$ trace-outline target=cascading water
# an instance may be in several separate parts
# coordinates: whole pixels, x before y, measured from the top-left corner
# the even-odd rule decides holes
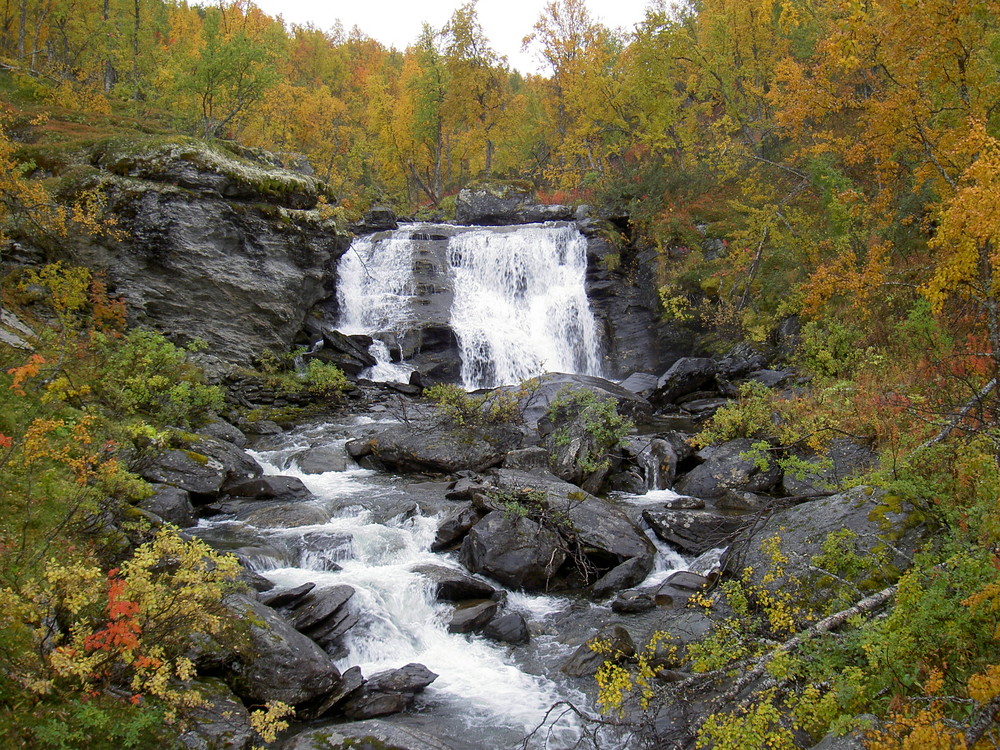
[[[469,389],[515,384],[546,371],[600,375],[597,327],[584,289],[587,266],[586,240],[574,226],[524,226],[512,231],[474,230],[455,235],[448,245],[449,263],[453,270],[455,295],[450,320],[461,347],[463,381]]]
[[[420,242],[423,255],[443,254],[440,264],[454,297],[447,322],[459,341],[464,385],[470,390],[518,383],[547,371],[600,375],[599,332],[586,295],[587,241],[572,224],[552,224],[494,228],[468,228],[445,225],[413,224],[391,233],[358,238],[338,265],[338,300],[341,311],[339,329],[346,334],[365,334],[390,340],[420,325],[415,307],[427,302],[420,294],[442,294],[442,290],[422,291],[414,276]],[[371,349],[379,364],[365,375],[378,380],[404,380],[410,370],[388,360],[388,348],[377,344]]]
[[[337,293],[341,316],[338,327],[345,335],[401,331],[413,323],[409,300],[414,295],[412,230],[403,229],[385,237],[365,236],[355,240],[338,264],[338,283]]]

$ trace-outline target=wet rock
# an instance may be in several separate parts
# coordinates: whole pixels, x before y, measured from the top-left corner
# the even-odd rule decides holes
[[[294,707],[321,698],[333,691],[340,681],[340,674],[330,658],[317,644],[296,630],[274,610],[243,595],[234,595],[227,598],[227,603],[235,616],[246,621],[251,649],[237,655],[236,661],[231,664],[227,682],[236,694],[249,703],[262,704],[271,701],[282,701]]]
[[[698,510],[686,511],[676,511],[668,510],[660,511],[644,510],[642,516],[658,538],[686,554],[699,555],[711,549],[729,544],[746,522],[741,516],[725,516],[709,511]]]
[[[301,632],[307,633],[316,629],[346,606],[355,593],[352,587],[345,585],[337,585],[332,587],[317,589],[298,601],[295,605],[293,615],[293,626]]]
[[[341,681],[335,689],[316,707],[315,717],[322,717],[348,698],[368,681],[363,677],[360,667],[354,666],[344,671],[341,677]]]
[[[323,507],[306,502],[278,503],[264,505],[256,504],[250,507],[242,509],[236,513],[237,518],[252,526],[259,528],[291,528],[324,524],[330,520],[330,514]]]
[[[259,601],[266,606],[277,609],[287,606],[293,605],[300,599],[309,593],[315,588],[316,584],[312,582],[308,582],[299,586],[289,589],[271,590],[266,593],[258,597]]]
[[[349,376],[357,377],[365,369],[374,365],[376,361],[368,349],[374,341],[368,336],[346,335],[328,326],[320,325],[317,330],[311,332],[310,339],[314,349],[307,359],[317,359],[323,362],[334,364]],[[306,329],[310,326],[307,320]]]
[[[191,708],[184,713],[190,727],[179,736],[181,744],[190,750],[247,750],[258,736],[250,724],[249,713],[233,692],[220,678],[199,678],[191,683],[190,689],[199,695],[203,703]]]
[[[460,562],[472,572],[488,575],[508,587],[530,591],[544,591],[566,558],[563,540],[553,531],[526,517],[510,516],[495,511],[490,513],[470,530],[463,542],[460,554]]]
[[[655,608],[656,604],[652,595],[632,590],[619,592],[611,604],[611,609],[615,612],[622,614],[634,614],[646,612]]]
[[[424,732],[407,727],[378,720],[367,720],[308,730],[285,742],[282,750],[341,750],[345,747],[353,747],[359,750],[376,750],[380,748],[391,748],[395,750],[453,750],[453,748],[438,738]]]
[[[189,528],[197,523],[193,506],[188,492],[179,488],[166,485],[157,485],[155,489],[154,495],[139,502],[139,507],[156,515],[164,521],[175,525],[181,528]]]
[[[662,438],[655,437],[651,438],[635,436],[630,436],[626,441],[624,448],[626,454],[633,459],[642,471],[646,488],[653,490],[667,489],[673,484],[676,473],[678,461],[678,456],[671,442]]]
[[[593,598],[602,599],[618,591],[641,583],[649,574],[650,568],[642,557],[633,557],[620,564],[608,572],[593,584],[592,591]]]
[[[631,657],[635,655],[635,646],[629,633],[621,626],[616,625],[603,628],[595,636],[579,646],[560,668],[562,672],[572,677],[592,677],[605,661]],[[595,651],[591,646],[597,642],[611,644],[608,650]]]
[[[347,457],[343,448],[332,446],[319,446],[310,449],[296,456],[294,460],[304,474],[320,474],[331,471],[345,471],[347,467]]]
[[[516,645],[528,643],[530,639],[530,633],[526,621],[519,613],[507,613],[495,617],[489,621],[483,631],[483,635],[491,640]]]
[[[304,568],[329,571],[335,571],[343,569],[340,563],[353,557],[353,536],[348,533],[341,533],[320,531],[306,533],[302,536],[298,546],[299,560],[299,566]]]
[[[711,446],[700,451],[698,455],[704,462],[676,481],[674,488],[678,493],[704,498],[719,498],[729,489],[760,493],[773,489],[781,480],[782,472],[776,461],[771,461],[767,470],[762,470],[751,460],[740,455],[753,451],[751,439],[736,439],[717,446]]]
[[[373,676],[343,706],[343,714],[350,719],[367,719],[397,713],[406,709],[413,703],[417,694],[422,691],[437,678],[436,674],[419,664],[411,663],[402,668]]]
[[[225,490],[230,496],[260,500],[285,499],[305,499],[313,496],[301,479],[295,477],[273,475],[236,483],[227,484]]]
[[[438,552],[445,550],[460,542],[474,525],[480,521],[484,513],[476,507],[470,505],[457,511],[443,521],[439,526],[434,541],[431,546],[431,551]]]
[[[420,565],[411,569],[434,582],[436,592],[435,596],[438,601],[459,601],[473,599],[495,599],[501,594],[497,589],[484,582],[444,566],[432,565]]]
[[[243,430],[248,434],[260,436],[280,435],[283,431],[280,425],[270,420],[257,420],[255,421],[241,422]]]
[[[399,423],[390,427],[371,438],[371,451],[385,466],[404,472],[424,472],[453,473],[466,468],[478,472],[491,467],[498,466],[509,451],[518,448],[522,440],[522,432],[512,427],[497,425],[486,428],[453,428],[439,425],[425,428]]]
[[[651,398],[652,402],[659,406],[674,403],[681,397],[699,390],[703,390],[707,385],[714,385],[717,369],[716,363],[712,359],[706,358],[683,357],[675,362],[658,380],[656,389]]]
[[[480,631],[493,619],[497,612],[498,606],[495,601],[484,601],[480,602],[470,602],[457,606],[448,625],[449,632],[456,633],[467,633]]]

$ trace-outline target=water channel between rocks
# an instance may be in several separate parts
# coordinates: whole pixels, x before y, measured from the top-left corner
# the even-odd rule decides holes
[[[506,592],[506,610],[521,613],[533,635],[528,646],[507,646],[476,636],[449,633],[447,627],[454,605],[436,602],[433,581],[413,569],[428,564],[464,571],[454,553],[436,554],[429,551],[439,520],[455,506],[445,499],[442,486],[407,484],[406,478],[360,468],[347,457],[344,471],[304,474],[294,460],[305,449],[318,446],[341,447],[360,430],[373,428],[370,417],[355,418],[344,424],[309,425],[276,438],[253,454],[269,474],[298,476],[315,496],[265,516],[255,514],[254,526],[227,516],[202,522],[196,533],[220,548],[235,551],[250,566],[282,589],[312,582],[319,587],[348,584],[356,591],[351,605],[360,619],[348,632],[336,664],[342,671],[357,665],[366,677],[416,661],[439,675],[435,682],[422,693],[414,709],[388,720],[429,732],[457,750],[519,747],[525,736],[543,722],[551,705],[562,699],[590,712],[592,708],[580,685],[560,674],[559,667],[576,647],[560,641],[570,622],[608,607],[575,598]],[[572,713],[556,713],[528,747],[558,749],[574,746],[581,730]],[[688,567],[684,559],[658,542],[657,563],[646,585],[661,581],[671,571]],[[641,505],[661,499],[662,492],[644,496],[625,496],[623,501]]]

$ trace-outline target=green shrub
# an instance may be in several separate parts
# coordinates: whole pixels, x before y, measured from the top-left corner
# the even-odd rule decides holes
[[[609,397],[603,397],[588,389],[575,389],[570,386],[564,386],[548,406],[547,417],[554,425],[559,425],[551,435],[557,447],[567,445],[571,437],[568,423],[580,421],[591,443],[577,459],[578,467],[585,472],[592,473],[605,469],[609,463],[608,454],[622,445],[625,438],[634,428],[632,421],[618,413],[616,401]]]
[[[468,393],[462,387],[452,384],[436,384],[424,390],[424,395],[439,406],[447,421],[455,425],[462,426],[513,424],[521,422],[523,418],[520,409],[518,397],[514,394],[503,391],[497,391],[485,396],[476,396]]]
[[[694,437],[694,443],[699,447],[722,443],[738,438],[753,438],[766,436],[774,432],[772,394],[766,386],[755,381],[747,381],[739,386],[739,395],[737,400],[720,408],[701,431]]]
[[[174,345],[156,332],[136,328],[123,337],[94,333],[93,338],[95,351],[102,360],[92,386],[94,395],[111,413],[123,416],[139,416],[155,424],[182,427],[196,426],[204,422],[210,413],[223,407],[223,395],[219,387],[205,384],[203,372],[188,359],[188,350]]]

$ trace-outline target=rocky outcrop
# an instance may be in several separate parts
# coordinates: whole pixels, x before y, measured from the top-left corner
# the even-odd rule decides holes
[[[89,159],[99,173],[80,188],[100,187],[121,232],[121,239],[81,237],[60,244],[69,260],[104,273],[113,292],[124,296],[131,320],[152,326],[183,344],[199,339],[208,343],[208,362],[222,369],[235,364],[248,364],[265,349],[285,351],[302,326],[310,306],[334,292],[333,270],[336,258],[347,249],[346,235],[315,206],[328,189],[319,180],[276,166],[265,153],[178,137],[137,138],[106,141],[94,147]]]
[[[879,577],[890,579],[910,566],[913,551],[922,530],[911,521],[911,508],[894,508],[881,503],[879,496],[866,488],[856,488],[844,493],[817,499],[774,513],[760,526],[734,546],[726,567],[738,574],[749,568],[749,584],[778,588],[794,581],[818,601],[825,601],[824,574],[813,567],[813,558],[822,553],[822,546],[832,532],[841,535],[841,556],[852,554],[872,563],[871,575],[877,584]],[[772,553],[763,542],[776,539],[781,554],[788,560],[781,565],[782,576],[765,578],[772,568]]]
[[[553,205],[543,205],[536,203],[533,185],[527,182],[494,180],[469,184],[460,191],[456,200],[456,220],[458,224],[494,226],[573,220],[577,211],[573,206]]]

